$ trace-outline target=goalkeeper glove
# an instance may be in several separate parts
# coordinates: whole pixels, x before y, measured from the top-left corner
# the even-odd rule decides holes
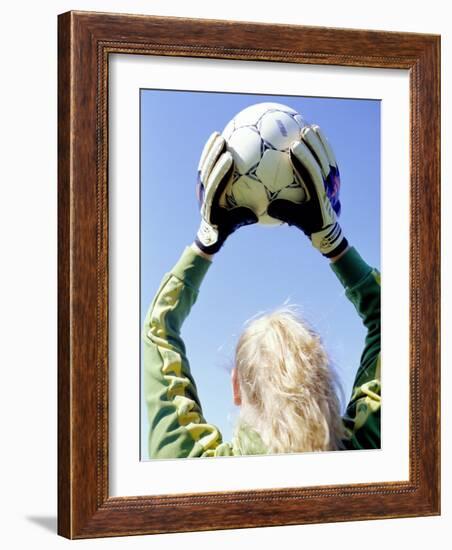
[[[301,140],[293,143],[290,148],[290,158],[295,176],[306,192],[307,200],[300,205],[284,199],[276,199],[268,206],[268,214],[290,225],[294,225],[300,229],[310,238],[313,245],[326,257],[332,257],[337,255],[347,248],[348,243],[337,220],[341,206],[338,196],[340,185],[340,179],[339,172],[334,154],[326,139],[318,126],[314,125],[304,127],[301,133]]]
[[[238,207],[231,209],[222,208],[219,204],[219,199],[232,177],[234,168],[233,159],[231,153],[227,151],[225,139],[218,132],[214,132],[205,144],[198,166],[198,175],[197,194],[202,220],[195,241],[198,247],[207,254],[214,254],[221,248],[228,236],[241,226],[257,223],[258,217],[247,207]]]

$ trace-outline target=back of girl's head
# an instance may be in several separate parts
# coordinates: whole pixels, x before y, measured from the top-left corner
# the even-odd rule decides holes
[[[341,391],[319,335],[289,307],[262,316],[250,322],[240,337],[236,349],[235,363],[240,389],[242,403],[239,420],[247,423],[258,432],[270,453],[334,450],[339,448],[344,429],[340,415],[340,404],[337,393]]]

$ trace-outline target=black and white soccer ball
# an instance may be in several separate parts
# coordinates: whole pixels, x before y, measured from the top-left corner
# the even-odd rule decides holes
[[[267,211],[268,205],[279,197],[299,204],[307,198],[301,183],[297,181],[289,157],[289,146],[301,137],[301,130],[306,124],[301,115],[289,107],[278,103],[265,102],[253,105],[241,111],[227,124],[222,133],[227,143],[228,150],[232,153],[234,161],[234,171],[233,176],[220,197],[220,206],[231,209],[238,206],[245,206],[254,211],[260,223],[268,225],[280,224],[280,221],[268,215]]]

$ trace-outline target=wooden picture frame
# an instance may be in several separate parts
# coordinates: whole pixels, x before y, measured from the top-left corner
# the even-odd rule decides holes
[[[79,538],[205,530],[432,515],[440,514],[440,121],[440,37],[435,35],[175,18],[82,12],[69,12],[59,16],[58,107],[58,294],[58,534],[70,538]],[[140,497],[109,497],[108,472],[109,451],[108,444],[108,281],[108,80],[109,54],[176,56],[268,61],[341,66],[407,69],[410,75],[410,408],[409,481],[262,490],[236,491]]]

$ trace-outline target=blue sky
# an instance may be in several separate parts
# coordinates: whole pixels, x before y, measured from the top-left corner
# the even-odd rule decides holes
[[[285,104],[300,112],[308,122],[320,125],[335,151],[341,175],[341,226],[349,241],[370,265],[380,268],[380,101],[367,100],[156,90],[141,90],[141,322],[164,274],[171,269],[186,246],[193,241],[200,222],[199,211],[195,195],[196,171],[202,147],[213,130],[221,131],[235,114],[247,106],[264,101],[273,101]],[[232,403],[230,375],[236,342],[245,322],[260,312],[269,311],[287,302],[298,305],[301,313],[320,334],[341,380],[345,395],[348,400],[364,343],[365,331],[358,316],[329,265],[299,230],[285,226],[273,227],[255,225],[240,229],[230,238],[215,259],[204,280],[197,301],[184,325],[182,334],[206,419],[220,428],[225,441],[230,441],[237,410]],[[148,427],[145,404],[141,393],[141,459],[147,459],[147,439]]]

